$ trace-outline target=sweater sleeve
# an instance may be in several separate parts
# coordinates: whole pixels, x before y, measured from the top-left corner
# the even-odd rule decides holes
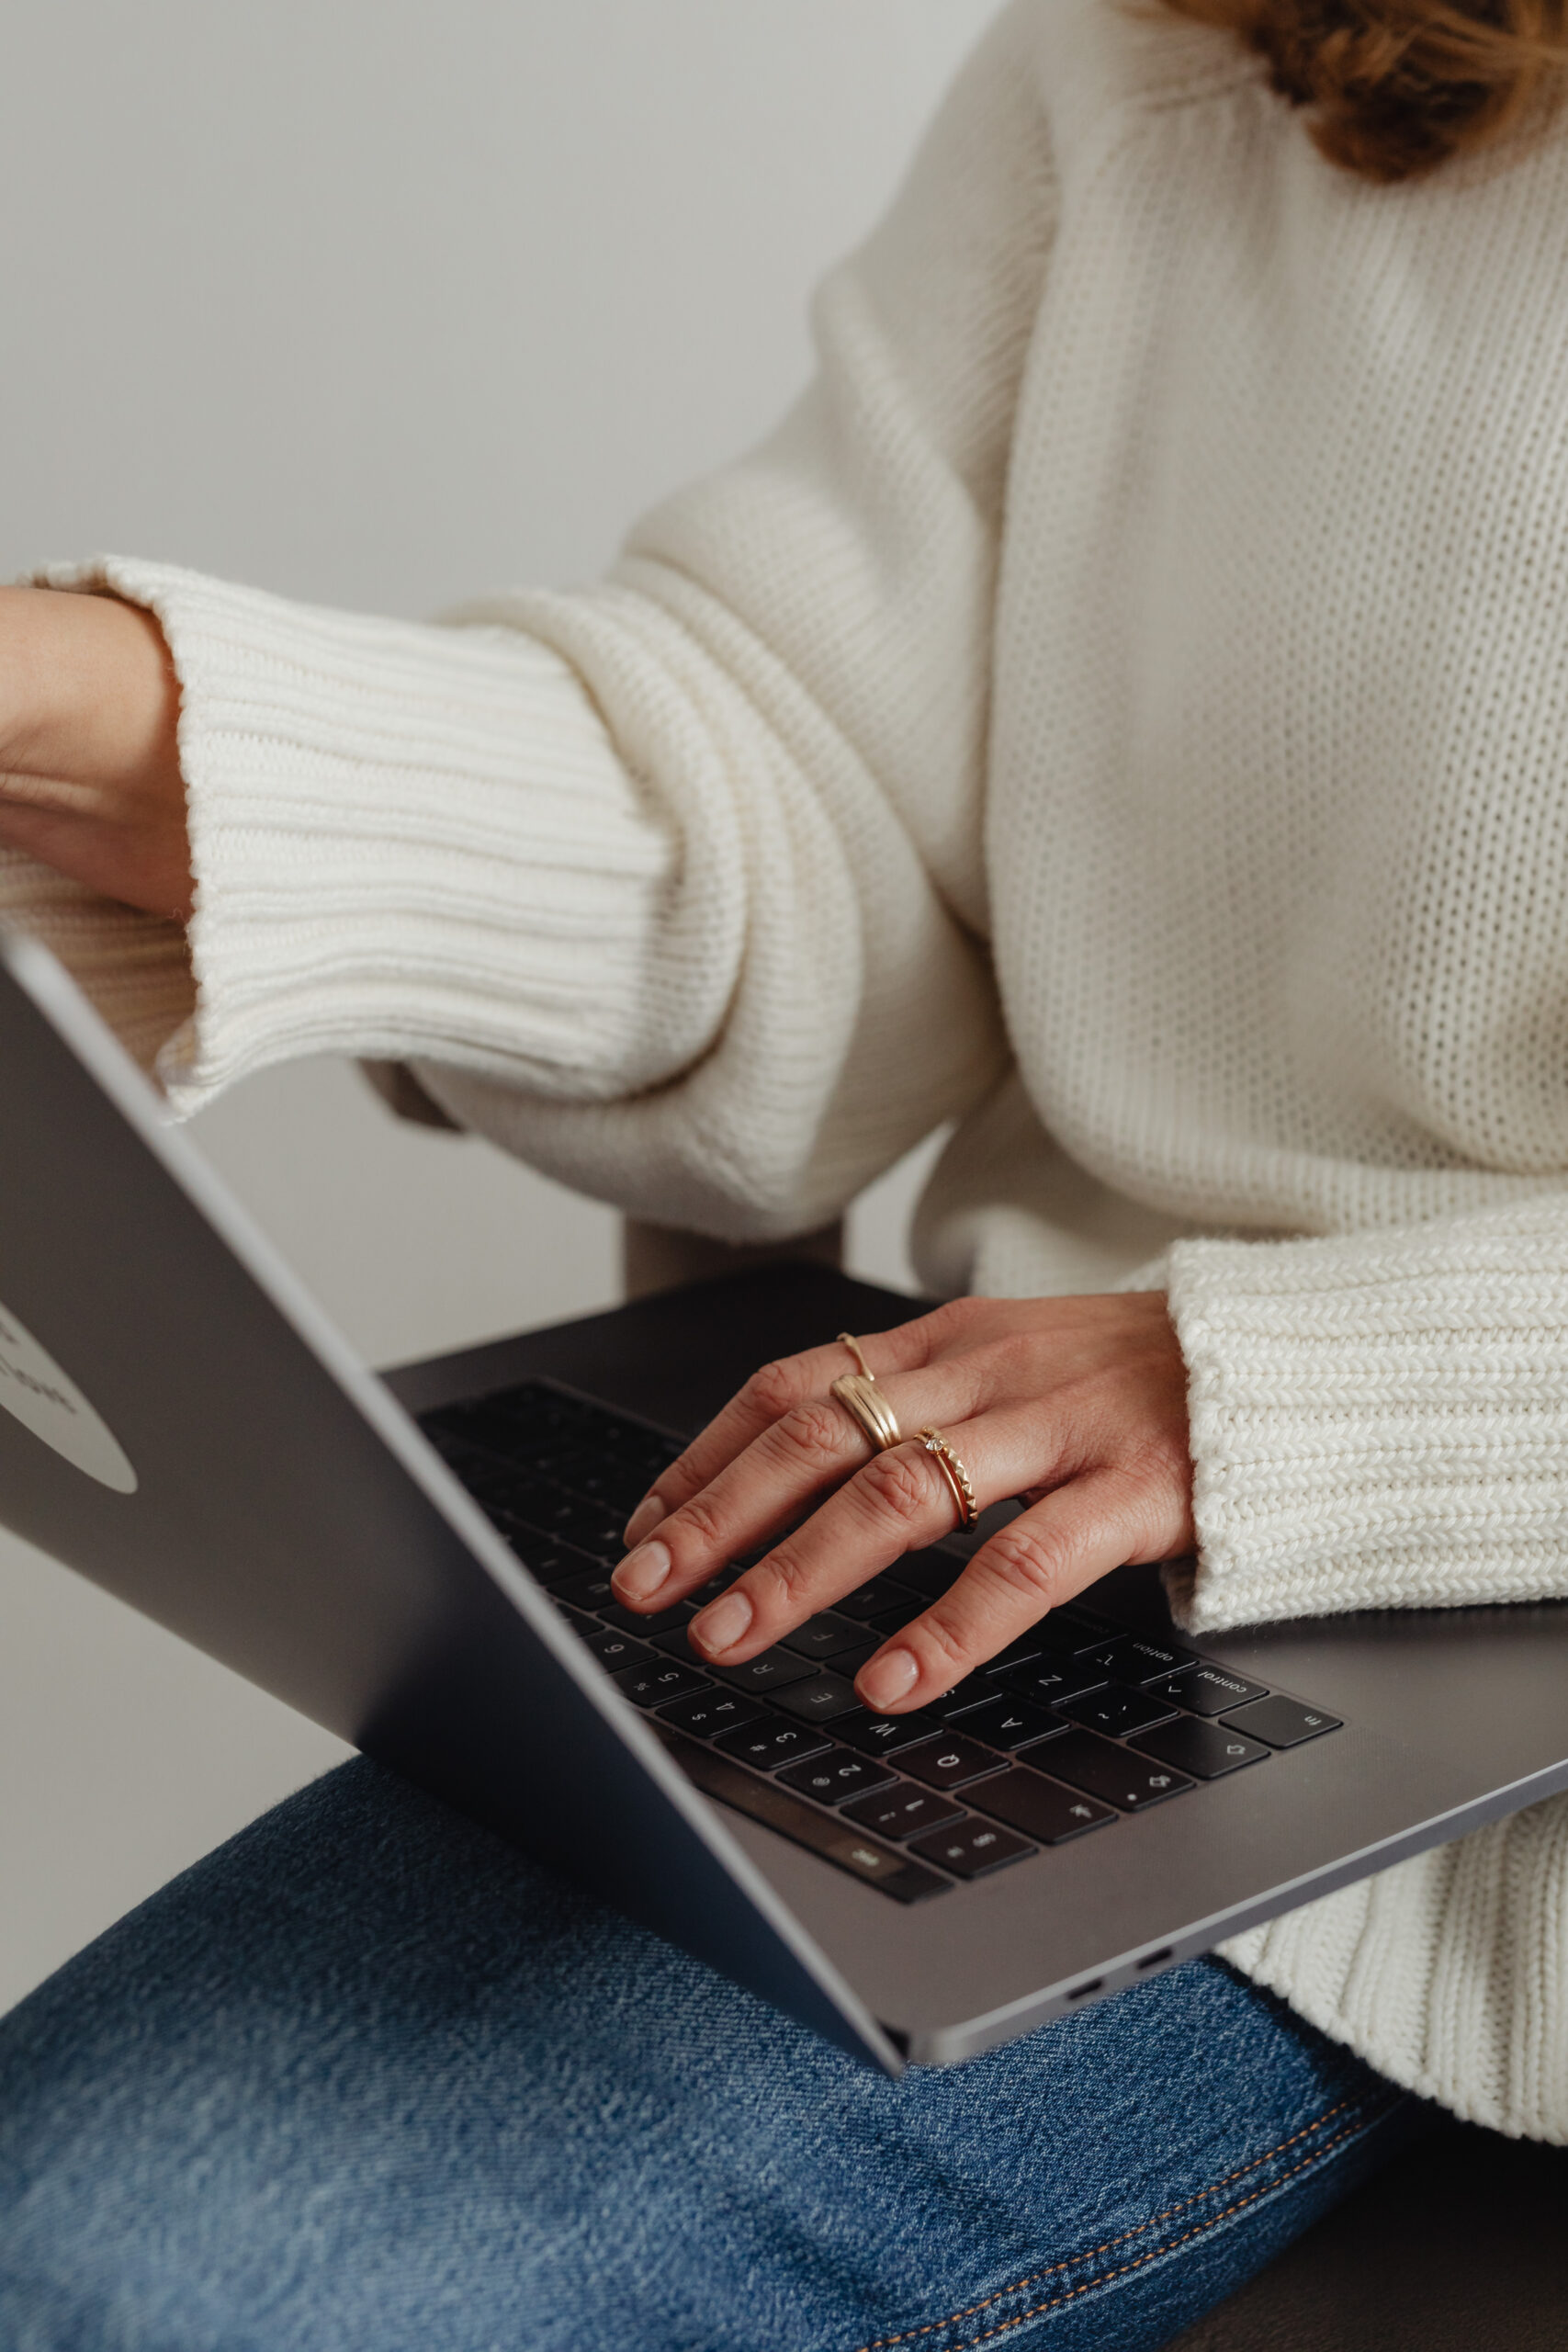
[[[58,586],[105,586],[157,612],[177,671],[197,897],[189,939],[197,1002],[158,1058],[170,1097],[186,1110],[264,1063],[319,1050],[406,1062],[442,1109],[569,1182],[649,1216],[740,1240],[813,1227],[933,1125],[967,1108],[995,1080],[1007,1054],[986,946],[981,846],[992,605],[1011,420],[1053,224],[1054,186],[1034,62],[1037,8],[1008,10],[959,80],[887,220],[818,300],[818,377],[779,432],[754,456],[671,502],[638,529],[618,571],[597,589],[500,597],[440,629],[325,613],[153,564],[110,560],[49,576]]]
[[[1546,1193],[1510,1206],[1397,1230],[1270,1243],[1186,1239],[1171,1250],[1168,1299],[1188,1366],[1198,1558],[1168,1573],[1174,1608],[1191,1631],[1372,1608],[1500,1603],[1568,1596],[1568,1197]]]

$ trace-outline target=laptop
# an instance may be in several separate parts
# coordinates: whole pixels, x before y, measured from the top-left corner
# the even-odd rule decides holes
[[[857,1662],[960,1570],[961,1542],[909,1555],[756,1661],[722,1672],[693,1657],[681,1610],[633,1620],[608,1589],[626,1516],[657,1471],[763,1359],[908,1317],[912,1302],[811,1265],[774,1266],[376,1376],[359,1361],[225,1191],[63,971],[39,944],[0,939],[0,1521],[345,1739],[608,1899],[872,2065],[956,2063],[1366,1873],[1568,1786],[1568,1606],[1366,1613],[1190,1640],[1171,1625],[1156,1568],[1125,1566],[918,1717],[871,1716],[852,1692]]]

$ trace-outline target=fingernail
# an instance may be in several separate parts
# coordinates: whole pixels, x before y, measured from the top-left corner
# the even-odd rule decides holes
[[[874,1710],[885,1710],[907,1695],[919,1678],[919,1663],[914,1654],[904,1648],[897,1648],[875,1658],[863,1668],[857,1681],[857,1689],[867,1704]]]
[[[671,1555],[665,1544],[655,1542],[643,1544],[621,1563],[613,1573],[612,1583],[616,1591],[626,1600],[643,1600],[656,1593],[668,1577],[671,1565]]]
[[[705,1653],[711,1655],[722,1654],[741,1640],[752,1623],[755,1612],[752,1601],[745,1592],[738,1590],[728,1593],[692,1621],[689,1633],[697,1637]]]
[[[657,1496],[649,1495],[639,1504],[626,1526],[624,1539],[628,1548],[637,1546],[666,1515],[666,1507]]]

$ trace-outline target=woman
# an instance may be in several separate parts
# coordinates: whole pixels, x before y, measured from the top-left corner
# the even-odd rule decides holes
[[[866,1345],[903,1426],[941,1425],[986,1501],[1023,1491],[1030,1507],[858,1679],[872,1704],[911,1709],[1127,1557],[1167,1557],[1183,1622],[1199,1631],[1314,1611],[1535,1599],[1568,1589],[1568,1101],[1562,1089],[1568,531],[1568,135],[1550,110],[1562,61],[1556,12],[1409,1],[1190,0],[1211,25],[1085,0],[1014,0],[962,78],[889,220],[821,298],[818,383],[756,457],[655,514],[602,590],[499,600],[442,631],[318,613],[152,565],[106,561],[10,594],[3,614],[8,904],[57,944],[183,1109],[271,1058],[327,1049],[404,1061],[445,1114],[639,1215],[739,1239],[809,1230],[940,1120],[959,1122],[918,1220],[921,1274],[953,1304]],[[275,1813],[74,1962],[4,2027],[5,2313],[20,2346],[814,2346],[1162,2344],[1418,2127],[1425,2099],[1508,2132],[1568,2135],[1568,2019],[1551,1993],[1568,1947],[1568,1806],[1553,1802],[1343,1893],[960,2071],[884,2085],[364,1765]],[[827,1393],[848,1356],[833,1345],[760,1375],[634,1514],[619,1589],[659,1608],[815,1498],[816,1512],[694,1623],[700,1646],[737,1662],[953,1519],[940,1465],[913,1449],[876,1456]]]

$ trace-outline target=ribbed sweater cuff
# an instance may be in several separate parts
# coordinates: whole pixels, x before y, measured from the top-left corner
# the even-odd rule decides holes
[[[280,1058],[327,1052],[452,1062],[564,1100],[591,1099],[650,1081],[640,981],[672,854],[669,838],[644,809],[589,697],[569,665],[537,641],[512,629],[437,628],[322,611],[152,563],[108,558],[38,575],[55,588],[107,587],[155,613],[167,639],[181,690],[180,758],[188,795],[197,899],[188,941],[197,995],[193,1016],[163,1039],[157,1070],[176,1107],[193,1109],[220,1087]],[[121,910],[91,913],[107,947],[124,932]]]
[[[1568,1592],[1568,1204],[1548,1195],[1512,1208],[1394,1232],[1281,1243],[1179,1241],[1171,1251],[1170,1306],[1188,1366],[1199,1563],[1170,1573],[1172,1602],[1191,1630],[1376,1607],[1492,1603],[1542,1599]]]

